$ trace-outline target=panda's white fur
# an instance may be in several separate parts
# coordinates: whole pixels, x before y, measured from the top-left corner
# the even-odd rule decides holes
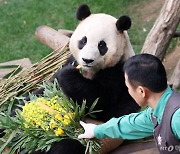
[[[69,44],[71,52],[77,61],[82,67],[83,70],[88,74],[90,75],[83,75],[88,78],[92,78],[95,73],[100,70],[106,68],[111,67],[117,64],[120,60],[124,61],[128,58],[134,55],[134,51],[133,50],[128,36],[127,31],[118,31],[116,27],[116,25],[117,19],[114,17],[106,14],[102,14],[98,13],[100,14],[92,14],[80,22],[70,39],[70,44]],[[101,40],[105,41],[107,46],[108,50],[106,54],[102,56],[99,51],[98,48],[98,44]],[[85,35],[87,38],[87,42],[85,46],[80,50],[78,47],[78,41],[82,39]],[[92,59],[95,61],[91,63],[87,67],[82,59],[83,58],[88,59]]]

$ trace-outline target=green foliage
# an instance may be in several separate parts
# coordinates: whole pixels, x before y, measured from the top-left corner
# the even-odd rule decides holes
[[[5,134],[0,140],[1,144],[0,153],[2,153],[4,149],[8,146],[10,147],[9,154],[14,154],[16,151],[20,153],[31,153],[39,150],[47,152],[55,142],[59,142],[59,141],[68,137],[74,139],[79,140],[85,147],[86,145],[86,150],[90,153],[97,152],[101,147],[98,140],[92,139],[78,139],[79,134],[83,133],[83,129],[78,122],[85,117],[88,113],[90,115],[94,113],[93,109],[97,103],[97,101],[94,102],[87,113],[85,113],[86,106],[86,102],[84,101],[81,106],[69,99],[62,93],[58,86],[57,80],[53,83],[45,82],[42,87],[45,88],[44,94],[42,96],[43,98],[50,99],[54,97],[58,98],[60,104],[66,112],[65,114],[68,115],[70,110],[74,113],[70,123],[67,125],[64,124],[61,128],[64,130],[64,133],[58,136],[54,133],[54,129],[45,130],[41,127],[37,127],[37,126],[32,124],[26,120],[23,116],[22,111],[18,109],[16,111],[16,116],[12,117],[6,112],[0,111],[0,129],[4,129]],[[36,101],[37,97],[30,94],[30,102],[25,103],[31,103],[32,101]],[[53,118],[51,114],[49,114],[49,118]],[[58,124],[63,122],[59,121]],[[30,112],[32,110],[27,110]],[[18,99],[22,99],[22,97]],[[99,112],[101,111],[96,111]]]
[[[92,12],[96,13],[103,12],[114,16],[118,18],[121,15],[125,14],[129,15],[133,18],[133,14],[128,7],[133,4],[140,2],[144,0],[132,0],[130,1],[126,0],[122,0],[116,1],[110,0],[106,1],[102,0],[95,1],[89,0],[77,0],[75,1],[67,0],[9,0],[2,0],[0,3],[0,49],[0,62],[29,57],[32,62],[34,63],[38,61],[43,57],[53,51],[35,39],[34,33],[37,28],[42,25],[47,25],[55,29],[59,29],[61,28],[73,30],[76,26],[78,22],[75,17],[75,13],[77,8],[80,4],[87,3],[90,7]],[[133,34],[131,36],[137,35],[139,27],[129,32]],[[137,37],[131,40],[136,47],[136,43]],[[134,21],[137,19],[132,19]],[[139,43],[142,44],[142,41]],[[143,38],[142,36],[139,38]]]
[[[0,3],[0,53],[0,62],[8,61],[21,58],[28,57],[34,63],[38,61],[43,57],[53,51],[38,41],[36,39],[34,33],[37,28],[42,25],[47,25],[55,29],[65,29],[74,30],[78,22],[75,17],[76,10],[79,5],[85,3],[89,5],[93,13],[97,13],[102,12],[109,14],[118,18],[119,16],[124,15],[129,15],[132,20],[132,27],[128,32],[134,49],[136,53],[139,53],[141,49],[147,35],[150,29],[152,28],[154,21],[148,22],[142,20],[142,14],[138,13],[142,10],[131,8],[135,5],[141,5],[144,1],[147,6],[150,0],[121,0],[117,1],[111,0],[106,1],[104,0],[99,0],[95,1],[89,0],[77,0],[75,1],[67,0],[7,0],[1,0]],[[173,49],[177,41],[173,41],[169,50]],[[145,31],[142,29],[146,29]]]

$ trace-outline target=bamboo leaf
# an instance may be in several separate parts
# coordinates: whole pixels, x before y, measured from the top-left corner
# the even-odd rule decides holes
[[[80,117],[84,117],[85,114],[86,102],[87,101],[83,100],[82,104],[79,110],[79,115]]]
[[[18,131],[19,130],[14,130],[11,134],[6,142],[2,145],[0,149],[0,153],[2,153],[6,147],[12,140],[16,135],[16,134]]]
[[[20,65],[0,65],[0,69],[7,69],[16,68]]]
[[[89,154],[93,154],[92,143],[93,142],[89,141],[90,142],[89,151],[88,149],[89,153]]]
[[[26,138],[27,138],[27,136],[23,136],[25,137],[22,137],[16,142],[12,145],[11,144],[11,148],[9,150],[9,154],[14,154],[15,152],[16,151],[21,148],[22,144],[24,143]]]
[[[17,67],[16,69],[7,74],[2,78],[4,79],[8,79],[8,78],[13,76],[19,73],[22,69],[22,67],[18,67],[20,68]]]
[[[85,154],[88,154],[89,146],[90,146],[90,142],[88,140],[86,147]]]
[[[98,97],[93,103],[90,108],[89,111],[90,112],[92,112],[97,104],[98,101]]]
[[[62,140],[63,139],[58,138],[54,138],[52,139],[47,141],[46,144],[47,145],[52,143],[55,142]]]

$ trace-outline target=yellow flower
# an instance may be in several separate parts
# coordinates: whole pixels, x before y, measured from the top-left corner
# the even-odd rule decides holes
[[[52,129],[56,127],[57,125],[57,123],[53,120],[55,119],[51,119],[50,123],[49,124],[50,129]]]
[[[40,127],[45,131],[49,131],[49,126],[45,125]]]
[[[62,100],[57,97],[59,96],[56,96],[50,99],[41,97],[40,97],[35,100],[32,101],[24,106],[21,114],[22,116],[28,124],[24,125],[25,128],[29,128],[31,126],[38,127],[36,128],[41,128],[45,131],[54,131],[55,135],[58,136],[64,133],[63,128],[64,127],[59,127],[64,125],[65,126],[69,125],[71,121],[73,118],[74,113],[70,112],[65,108],[64,108],[62,103],[60,101]]]
[[[62,121],[63,120],[62,116],[61,116],[58,114],[56,114],[55,117],[57,120]]]
[[[71,121],[68,119],[64,119],[63,122],[64,125],[68,125]]]
[[[75,113],[69,112],[68,115],[70,118],[71,120],[73,118],[74,114]]]
[[[60,135],[64,134],[64,132],[62,128],[60,126],[56,131],[55,129],[55,134],[56,136],[60,136]]]
[[[28,124],[24,124],[24,125],[25,128],[29,128],[29,125]]]

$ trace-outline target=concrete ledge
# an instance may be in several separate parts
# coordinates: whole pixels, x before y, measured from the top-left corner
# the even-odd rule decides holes
[[[15,60],[2,63],[0,63],[0,66],[4,66],[7,65],[5,66],[10,65],[8,66],[13,65],[19,65],[25,69],[31,67],[32,65],[31,60],[30,62],[29,58],[22,58],[24,59]],[[1,78],[7,74],[13,71],[15,68],[11,68],[9,69],[0,69],[0,78]]]

